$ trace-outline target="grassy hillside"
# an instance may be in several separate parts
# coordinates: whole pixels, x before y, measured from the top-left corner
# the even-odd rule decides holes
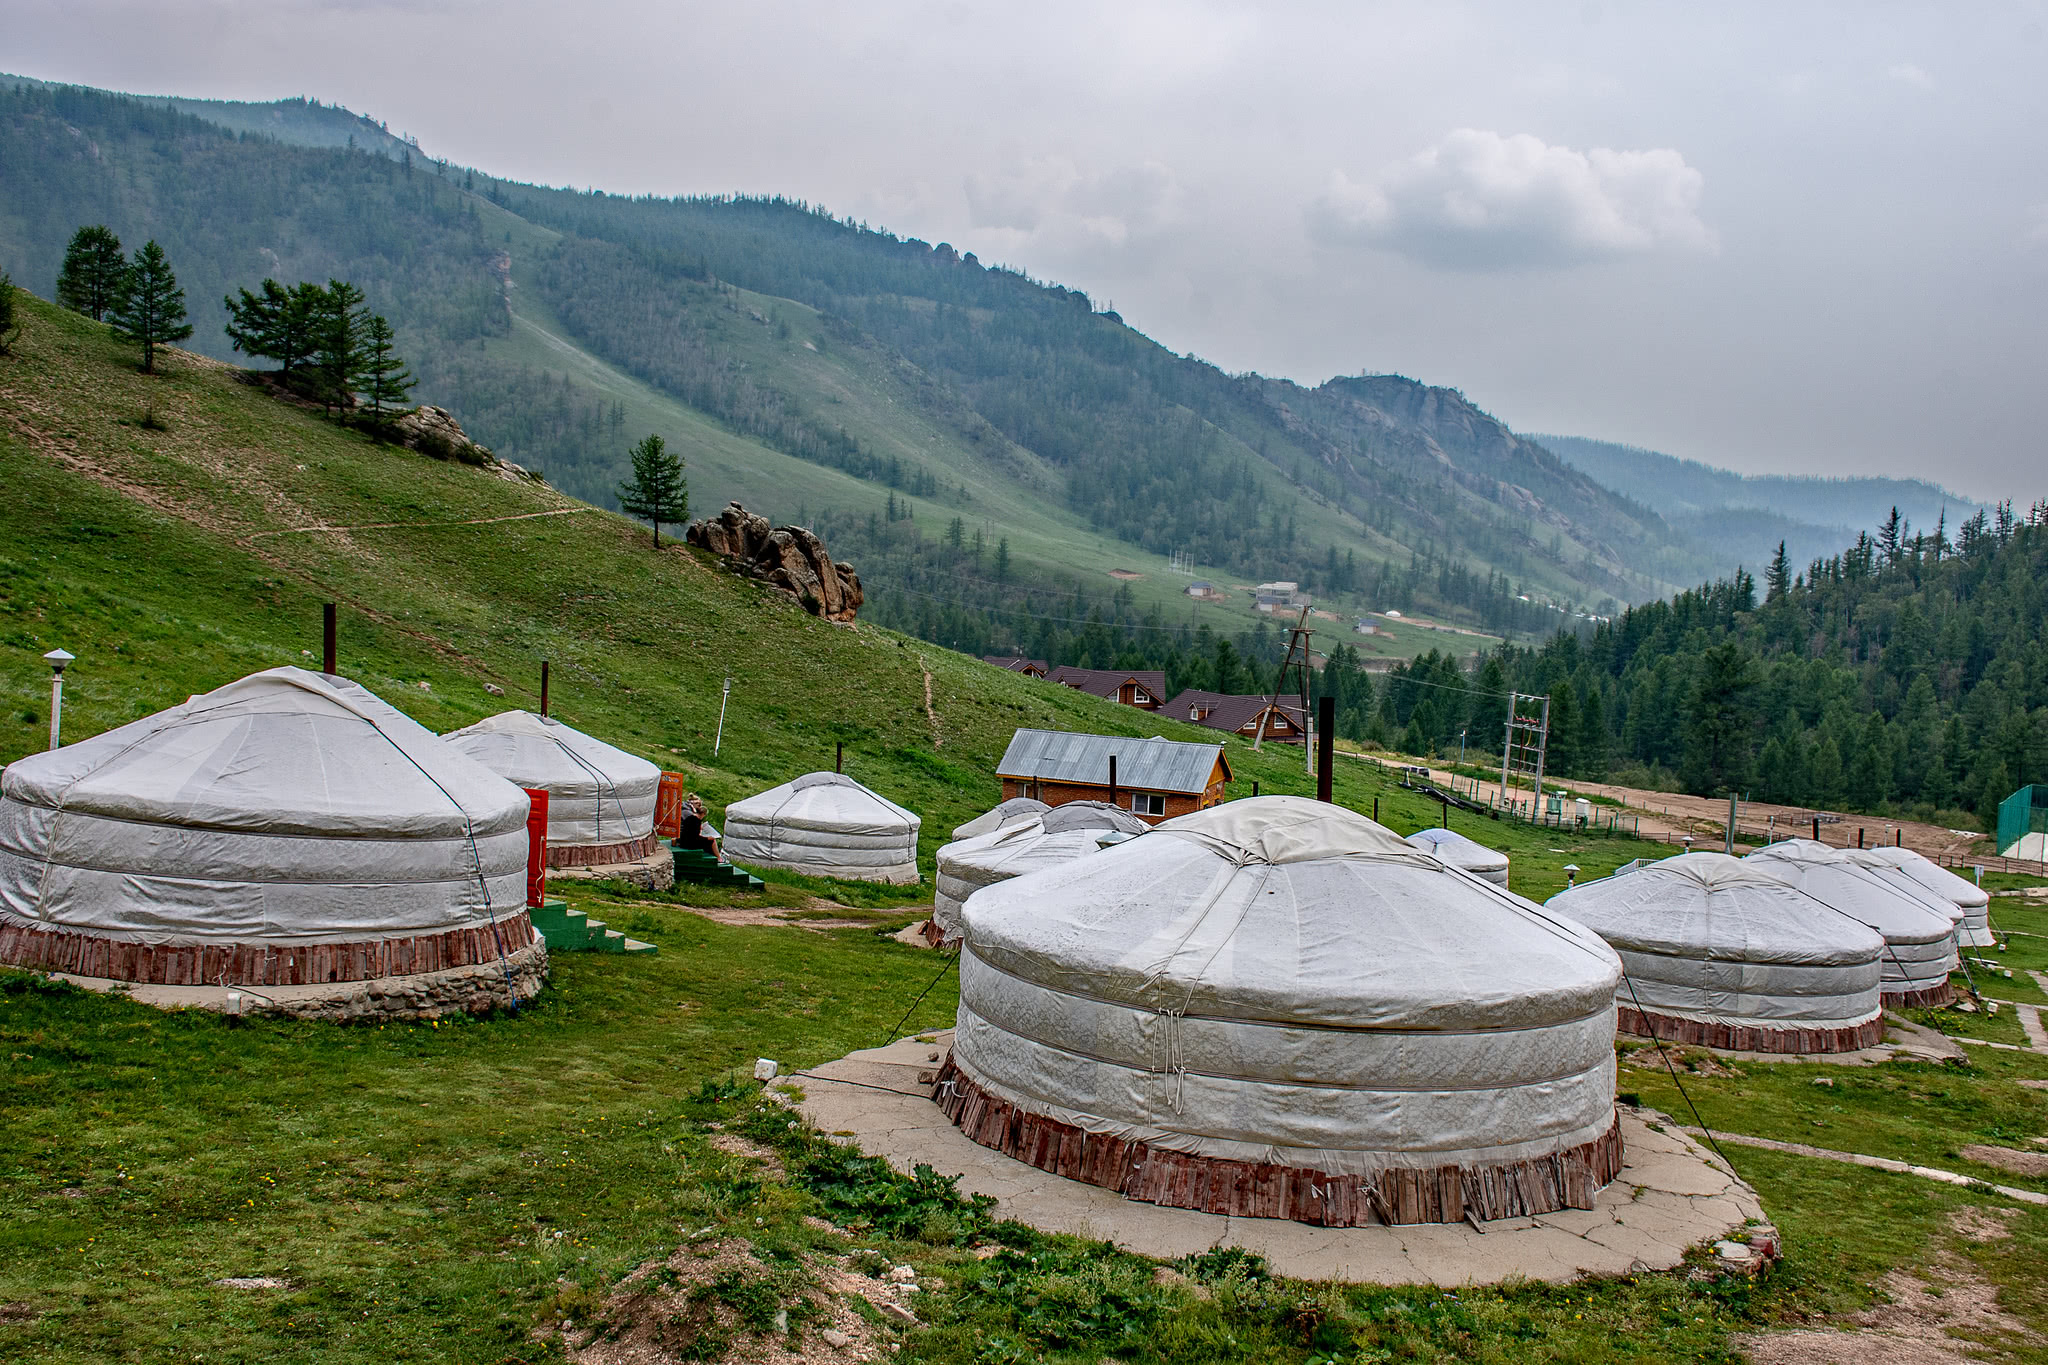
[[[1436,389],[1427,416],[1352,393],[1271,385],[1171,353],[1075,292],[779,201],[639,200],[517,184],[469,170],[335,145],[346,112],[297,102],[229,108],[0,81],[0,169],[17,192],[0,201],[0,259],[27,285],[47,292],[66,238],[80,222],[106,222],[128,241],[161,240],[186,284],[200,352],[227,359],[220,296],[261,279],[353,279],[394,323],[423,381],[419,397],[448,405],[483,440],[574,494],[607,505],[633,439],[657,430],[688,458],[700,509],[737,497],[776,517],[827,517],[874,570],[875,590],[935,599],[1013,642],[1044,591],[1083,598],[1129,638],[1149,611],[1185,611],[1166,557],[1188,554],[1205,577],[1239,583],[1291,577],[1340,610],[1430,609],[1506,631],[1548,628],[1520,596],[1588,604],[1653,595],[1672,533],[1652,516],[1552,461],[1507,458],[1436,419],[1453,405]],[[885,553],[910,530],[935,545],[954,519],[1011,549],[1008,573],[924,575],[917,556]],[[893,497],[912,517],[887,538],[866,533]],[[1245,596],[1226,610],[1238,630],[1252,624]],[[907,601],[892,618],[923,627]]]
[[[904,1361],[1197,1361],[1730,1359],[1736,1333],[1867,1307],[1893,1268],[1919,1268],[1954,1286],[1960,1264],[2002,1289],[2026,1336],[2047,1321],[2034,1284],[2048,1216],[1985,1193],[1732,1147],[1787,1235],[1790,1260],[1764,1285],[1663,1276],[1467,1293],[1287,1284],[1241,1266],[1207,1295],[1154,1279],[1155,1265],[1100,1244],[1001,1226],[939,1191],[849,1163],[751,1108],[731,1073],[764,1055],[793,1070],[952,1016],[954,984],[938,959],[877,934],[914,918],[916,889],[867,899],[906,903],[820,926],[782,879],[757,898],[794,919],[752,926],[715,922],[677,898],[580,887],[571,898],[663,950],[653,957],[561,957],[540,1000],[514,1017],[386,1029],[228,1022],[0,974],[0,1117],[12,1150],[0,1177],[0,1358],[27,1361],[535,1362],[562,1358],[558,1325],[601,1322],[601,1300],[629,1271],[688,1247],[751,1246],[767,1270],[715,1279],[682,1251],[681,1281],[766,1329],[786,1309],[796,1351],[822,1345],[802,1296],[825,1260],[868,1247],[926,1277]],[[317,648],[320,601],[343,603],[342,668],[437,729],[532,700],[539,658],[553,660],[558,713],[729,798],[823,764],[843,738],[853,773],[926,816],[926,842],[996,796],[992,762],[1016,724],[1206,735],[1011,675],[873,626],[831,627],[680,547],[653,553],[642,529],[548,489],[370,444],[196,356],[174,353],[151,378],[98,326],[25,298],[26,328],[0,386],[0,760],[41,746],[48,647],[74,650],[66,729],[73,739]],[[2047,1059],[2001,1051],[1956,1067],[1796,1068],[1753,1078],[1706,1062],[1686,1089],[1718,1123],[1950,1166],[1961,1132],[2000,1143],[2039,1128]],[[1540,898],[1560,887],[1567,860],[1597,874],[1652,846],[1490,824],[1482,836],[1513,853],[1517,888]],[[1360,763],[1343,764],[1337,795],[1407,832],[1437,816]],[[1238,792],[1306,789],[1299,755],[1231,743]],[[1965,1242],[1948,1220],[1973,1205],[2011,1219],[2001,1241]],[[1684,1103],[1654,1064],[1629,1064],[1625,1085],[1674,1110]],[[722,675],[736,684],[722,754],[709,754]],[[735,1150],[736,1132],[780,1149],[775,1167]],[[674,1350],[717,1359],[716,1333],[677,1339]],[[2001,924],[2036,930],[2040,912],[2001,908]],[[993,1239],[1021,1253],[985,1261],[969,1245]],[[279,1287],[236,1290],[220,1280],[254,1275]],[[2048,961],[2015,938],[2015,966]],[[1973,1175],[2043,1183],[1960,1162]]]

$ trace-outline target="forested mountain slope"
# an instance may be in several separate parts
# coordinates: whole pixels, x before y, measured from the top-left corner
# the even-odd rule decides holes
[[[1977,503],[1927,481],[1876,477],[1821,477],[1790,475],[1745,475],[1637,447],[1570,436],[1532,437],[1594,480],[1644,504],[1698,542],[1724,546],[1728,555],[1753,569],[1769,561],[1781,541],[1795,564],[1831,554],[1862,529],[1881,522],[1893,508],[1918,525],[1954,527],[1982,508]]]
[[[220,296],[261,279],[352,279],[393,322],[423,382],[418,397],[448,404],[483,440],[581,496],[607,501],[633,438],[657,429],[688,457],[700,511],[736,495],[776,516],[838,521],[856,556],[894,524],[906,572],[934,555],[957,517],[963,550],[980,534],[979,572],[895,579],[891,553],[876,545],[874,586],[971,615],[990,635],[1015,638],[1014,622],[1047,615],[1047,592],[1124,627],[1179,600],[1165,557],[1180,552],[1206,573],[1238,582],[1293,577],[1339,608],[1425,607],[1525,632],[1548,618],[1519,597],[1596,605],[1665,587],[1638,571],[1679,542],[1656,517],[1535,455],[1486,462],[1481,447],[1362,392],[1285,390],[1166,351],[1077,293],[783,201],[639,200],[519,185],[401,155],[286,145],[146,102],[86,90],[14,86],[0,92],[0,168],[14,192],[0,202],[0,257],[23,283],[45,289],[72,228],[104,221],[130,243],[156,237],[181,273],[202,352],[227,357]],[[1135,571],[1126,606],[1112,600],[1111,568]],[[314,140],[295,118],[280,135]]]

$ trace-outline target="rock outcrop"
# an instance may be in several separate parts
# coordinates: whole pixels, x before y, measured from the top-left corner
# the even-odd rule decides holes
[[[437,406],[423,405],[396,418],[391,425],[402,444],[435,458],[482,466],[499,463],[489,448],[473,441],[448,411]]]
[[[773,527],[768,520],[733,501],[716,517],[692,523],[685,534],[688,542],[722,556],[734,570],[756,578],[792,595],[811,613],[836,622],[853,622],[864,599],[859,577],[850,564],[833,561],[822,541],[808,529],[791,526]]]

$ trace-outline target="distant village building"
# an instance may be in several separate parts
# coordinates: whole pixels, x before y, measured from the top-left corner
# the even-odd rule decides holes
[[[1164,672],[1157,670],[1130,671],[1089,669],[1065,666],[1052,669],[1049,677],[1052,682],[1125,705],[1156,711],[1165,701]]]
[[[1172,718],[1253,738],[1261,737],[1262,723],[1265,740],[1289,743],[1304,743],[1306,739],[1306,719],[1298,702],[1283,700],[1275,702],[1267,696],[1227,694],[1187,689],[1171,700],[1163,712]]]
[[[1232,774],[1221,743],[1207,744],[1026,729],[1017,729],[997,769],[1005,799],[1029,796],[1053,806],[1079,800],[1108,801],[1152,823],[1219,804]],[[1115,784],[1111,783],[1111,759],[1115,759]]]
[[[1221,599],[1225,595],[1211,582],[1204,580],[1196,580],[1188,585],[1185,590],[1187,596],[1201,600]]]
[[[1378,633],[1378,626],[1360,617],[1356,622],[1354,629],[1358,633],[1370,636]]]
[[[1048,673],[1048,666],[1045,661],[1015,656],[981,656],[983,662],[1005,670],[1036,678],[1045,678]]]
[[[1291,611],[1309,605],[1310,597],[1301,591],[1296,581],[1275,581],[1258,585],[1254,590],[1254,610],[1269,614],[1280,611]]]

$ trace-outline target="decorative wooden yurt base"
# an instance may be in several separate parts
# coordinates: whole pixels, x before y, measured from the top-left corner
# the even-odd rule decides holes
[[[384,939],[299,944],[154,944],[46,927],[10,917],[0,918],[0,965],[134,983],[179,986],[279,986],[320,985],[424,974],[495,963],[533,944],[538,938],[524,908],[504,914],[495,923],[436,934]]]
[[[1266,1259],[1275,1274],[1305,1280],[1456,1287],[1517,1281],[1567,1283],[1583,1277],[1686,1270],[1701,1249],[1730,1238],[1751,1244],[1752,1266],[1774,1254],[1776,1235],[1756,1194],[1700,1143],[1660,1113],[1618,1106],[1623,1165],[1619,1175],[1596,1193],[1594,1207],[1467,1225],[1320,1227],[1283,1218],[1238,1217],[1132,1201],[1117,1190],[1067,1179],[977,1144],[946,1118],[934,1101],[934,1082],[952,1038],[950,1029],[908,1038],[808,1068],[768,1093],[791,1103],[814,1128],[908,1173],[922,1164],[957,1180],[961,1193],[992,1196],[995,1215],[1050,1232],[1113,1242],[1136,1254],[1168,1260],[1220,1247],[1237,1247]]]
[[[1956,997],[1953,984],[1945,980],[1939,986],[1921,990],[1895,993],[1887,990],[1881,994],[1882,1003],[1887,1008],[1911,1007],[1916,1008],[1941,1008],[1953,1003]]]
[[[196,1008],[242,1016],[340,1023],[427,1020],[459,1014],[481,1014],[517,1006],[533,999],[544,986],[548,972],[547,945],[537,936],[500,960],[430,972],[320,983],[260,986],[247,984],[168,985],[61,972],[51,974],[57,979],[94,991],[117,992],[139,1003],[167,1009]]]
[[[643,838],[605,845],[559,847],[550,845],[547,850],[547,877],[551,880],[593,881],[598,880],[621,880],[645,890],[666,891],[676,884],[674,857],[667,843],[656,834]]]
[[[937,1074],[935,1094],[941,1111],[971,1140],[1029,1165],[1074,1180],[1111,1189],[1142,1202],[1232,1216],[1284,1219],[1330,1227],[1479,1221],[1593,1207],[1598,1191],[1621,1171],[1624,1155],[1618,1122],[1597,1139],[1550,1156],[1488,1166],[1391,1169],[1374,1176],[1333,1175],[1313,1170],[1184,1154],[1094,1133],[1020,1108],[985,1091],[948,1057]]]
[[[1742,1026],[1692,1019],[1622,1006],[1617,1011],[1618,1032],[1658,1041],[1734,1051],[1796,1055],[1851,1052],[1873,1047],[1883,1042],[1884,1022],[1881,1016],[1851,1027],[1819,1028]]]

